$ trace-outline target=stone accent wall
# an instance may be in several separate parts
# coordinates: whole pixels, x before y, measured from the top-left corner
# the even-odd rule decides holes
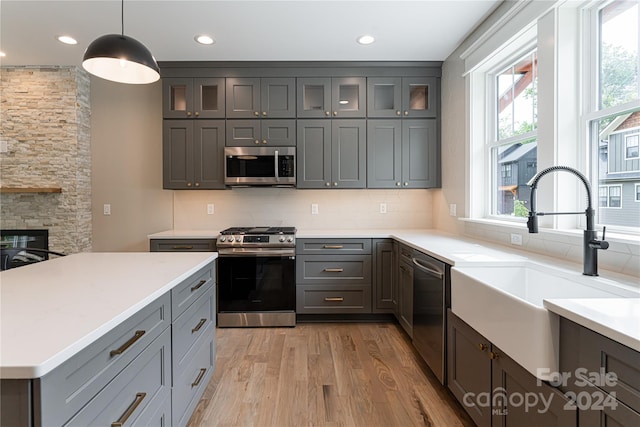
[[[90,139],[90,78],[84,71],[76,67],[1,67],[0,72],[0,141],[2,148],[0,155],[0,187],[60,187],[62,193],[1,193],[0,198],[0,227],[4,229],[22,228],[26,229],[49,228],[49,249],[68,253],[91,251],[91,162]]]

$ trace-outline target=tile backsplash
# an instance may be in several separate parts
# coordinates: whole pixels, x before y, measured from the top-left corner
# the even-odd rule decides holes
[[[301,229],[414,228],[432,228],[432,190],[347,190],[302,190],[283,188],[237,188],[232,190],[218,191],[174,191],[174,229],[207,229],[220,230],[232,226],[294,226]],[[214,215],[207,214],[207,207],[210,203],[214,205]],[[386,213],[380,213],[380,203],[386,204]],[[318,205],[318,214],[312,214],[312,204]]]

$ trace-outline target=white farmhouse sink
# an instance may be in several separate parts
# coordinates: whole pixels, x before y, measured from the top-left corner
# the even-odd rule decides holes
[[[615,298],[640,297],[640,291],[619,286],[614,282],[598,277],[587,277],[582,274],[529,261],[500,266],[454,267],[451,271],[451,306],[454,313],[534,375],[542,380],[556,380],[555,376],[548,373],[559,372],[558,350],[559,319],[557,314],[549,312],[543,305],[543,299],[560,298]]]

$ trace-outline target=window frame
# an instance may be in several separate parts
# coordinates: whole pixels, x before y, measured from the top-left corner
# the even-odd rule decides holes
[[[634,133],[636,134],[625,135],[625,141],[624,145],[625,155],[625,160],[633,160],[640,159],[640,133]],[[631,157],[628,156],[629,147],[628,141],[631,137],[635,137],[636,156]]]
[[[634,200],[636,203],[640,203],[640,183],[634,183]]]

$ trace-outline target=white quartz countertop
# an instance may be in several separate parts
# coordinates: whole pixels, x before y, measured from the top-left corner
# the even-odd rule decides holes
[[[210,262],[216,259],[217,253],[81,253],[9,270],[0,273],[0,378],[36,378],[41,377],[71,357]]]
[[[548,310],[557,314],[640,352],[640,298],[584,298],[580,299],[550,299],[544,301],[544,305]]]
[[[514,248],[468,238],[435,230],[424,229],[297,229],[296,239],[313,238],[390,238],[434,257],[453,266],[508,265],[509,263],[530,260],[581,272],[582,266]],[[605,299],[566,299],[548,300],[544,305],[551,311],[635,349],[640,349],[640,315],[637,300],[626,298],[609,298]],[[217,237],[218,230],[170,230],[165,232],[152,234],[148,238],[182,238]],[[625,286],[640,288],[637,278],[614,273],[601,271],[602,276],[615,281]]]

